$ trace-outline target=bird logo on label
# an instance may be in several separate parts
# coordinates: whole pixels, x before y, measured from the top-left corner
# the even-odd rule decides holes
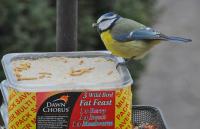
[[[66,95],[64,95],[59,98],[53,101],[53,102],[60,101],[64,101],[66,104],[68,101],[70,96]]]

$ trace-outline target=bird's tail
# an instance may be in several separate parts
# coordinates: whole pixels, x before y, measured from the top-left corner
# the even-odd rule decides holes
[[[162,35],[162,38],[165,40],[176,43],[185,43],[193,41],[190,39],[179,37],[174,36],[170,36]]]

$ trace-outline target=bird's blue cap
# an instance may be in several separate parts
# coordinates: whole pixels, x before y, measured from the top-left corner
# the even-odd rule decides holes
[[[104,14],[101,16],[109,17],[115,15],[115,13],[113,12],[109,12]]]
[[[102,20],[107,19],[112,19],[117,17],[121,17],[119,15],[113,12],[110,12],[106,13],[102,15],[101,16],[97,21],[97,23],[100,23]]]

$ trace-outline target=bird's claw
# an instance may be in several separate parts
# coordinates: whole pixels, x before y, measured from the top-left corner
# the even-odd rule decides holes
[[[133,59],[136,57],[134,56],[124,62],[121,62],[116,65],[116,69],[117,69],[119,65],[127,66],[129,62],[134,61]]]
[[[116,69],[121,65],[122,66],[126,66],[128,64],[125,62],[121,62],[116,65]]]

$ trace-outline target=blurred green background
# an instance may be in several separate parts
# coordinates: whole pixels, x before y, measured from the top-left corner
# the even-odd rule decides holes
[[[38,52],[55,51],[56,35],[56,0],[0,0],[0,57],[8,53],[17,52]],[[99,16],[104,13],[109,11],[113,11],[121,15],[135,20],[147,25],[151,25],[154,23],[157,9],[155,7],[156,0],[101,0],[97,1],[93,0],[79,0],[78,35],[78,50],[106,50],[97,32],[91,27],[92,23],[96,21]],[[141,60],[128,66],[135,81],[137,81],[141,72],[144,68],[145,61]],[[1,66],[0,71],[0,79],[3,80],[5,79],[2,68]]]

